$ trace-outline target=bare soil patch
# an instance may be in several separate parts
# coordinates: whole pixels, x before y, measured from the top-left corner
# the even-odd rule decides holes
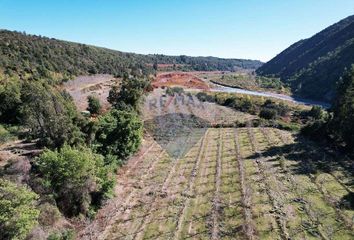
[[[81,111],[86,110],[87,106],[87,96],[93,95],[97,97],[100,101],[103,109],[107,109],[109,107],[109,103],[107,102],[107,98],[112,85],[118,84],[120,80],[115,78],[111,75],[105,74],[96,74],[98,75],[84,76],[80,76],[63,84],[64,89],[72,96],[76,106]]]
[[[155,88],[158,87],[163,87],[178,86],[195,89],[207,90],[209,89],[209,85],[199,78],[193,74],[188,72],[169,72],[165,73],[159,73],[156,78],[153,82],[152,84]]]

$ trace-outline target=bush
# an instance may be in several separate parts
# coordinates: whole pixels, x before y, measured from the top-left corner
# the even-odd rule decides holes
[[[196,98],[197,97],[199,101],[204,102],[215,102],[215,97],[204,92],[200,92],[196,94]]]
[[[286,164],[286,160],[284,156],[279,156],[281,157],[278,157],[279,164],[281,168],[281,169],[285,171],[286,169],[285,170]]]
[[[240,103],[236,106],[236,110],[237,109],[241,111],[246,112],[253,114],[255,114],[255,107],[252,101],[251,100],[246,98],[247,99],[241,98],[238,102]]]
[[[98,130],[96,134],[96,139],[98,147],[99,152],[105,155],[111,154],[116,156],[120,159],[125,159],[136,151],[140,145],[142,136],[143,126],[142,122],[137,114],[133,111],[121,111],[113,109],[109,113],[99,118]]]
[[[101,106],[100,102],[98,98],[94,96],[88,96],[88,106],[87,110],[92,114],[99,114],[101,111]]]
[[[69,229],[70,230],[65,230],[60,232],[56,232],[49,235],[47,239],[48,240],[71,240],[75,239],[75,233],[74,231]]]
[[[180,95],[183,93],[184,93],[184,89],[180,87],[171,87],[173,88],[168,87],[166,90],[166,94],[171,95],[169,96]]]
[[[306,125],[301,129],[301,133],[304,135],[309,137],[314,140],[321,141],[325,139],[328,132],[327,128],[327,124],[325,120],[320,119],[313,122],[311,122]]]
[[[279,90],[281,90],[282,89],[284,84],[283,83],[279,78],[269,77],[260,76],[256,76],[256,80],[259,85],[264,88],[273,88]]]
[[[10,132],[1,125],[0,126],[0,144],[4,143],[10,140],[14,137]]]
[[[265,108],[264,108],[260,111],[259,116],[262,118],[269,120],[273,120],[277,118],[277,111],[273,109]]]
[[[26,188],[15,184],[9,181],[0,178],[0,239],[25,239],[26,236],[30,231],[38,222],[39,211],[36,208],[36,201],[39,196]]]
[[[275,113],[279,116],[283,116],[283,117],[287,115],[288,114],[290,110],[288,106],[281,102],[280,103],[276,103],[269,99],[265,101],[265,102],[262,106],[262,108],[271,109],[272,109],[277,112]]]
[[[70,216],[74,216],[80,213],[87,214],[92,201],[90,195],[101,192],[104,187],[104,191],[108,191],[107,182],[109,182],[108,186],[111,186],[110,182],[109,169],[104,164],[103,156],[94,153],[88,148],[83,147],[73,148],[67,145],[65,145],[58,151],[45,150],[37,160],[37,166],[42,176],[45,180],[47,185],[51,187],[55,196],[58,206],[65,215]]]
[[[290,123],[282,121],[283,120],[278,120],[276,125],[273,127],[275,127],[282,130],[297,132],[301,130],[301,125],[297,123],[294,123],[290,122]]]
[[[57,207],[48,203],[45,203],[39,207],[40,211],[39,220],[38,218],[39,223],[43,226],[52,226],[61,218],[60,213]]]
[[[319,106],[313,106],[309,112],[308,111],[308,116],[312,117],[313,119],[318,120],[322,119],[324,114],[322,108]]]
[[[230,107],[235,107],[237,103],[235,102],[237,102],[236,98],[230,97],[231,98],[227,98],[224,103],[223,105]]]

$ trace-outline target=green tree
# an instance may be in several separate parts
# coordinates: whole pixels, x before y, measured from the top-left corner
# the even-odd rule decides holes
[[[116,155],[119,159],[124,159],[136,151],[141,143],[142,134],[143,126],[142,122],[137,114],[133,111],[122,111],[113,109],[108,113],[101,117],[100,116],[98,130],[96,134],[96,139],[98,146],[99,151],[103,154],[107,155],[108,154]]]
[[[81,147],[75,148],[65,145],[58,151],[45,150],[37,160],[37,164],[39,171],[47,183],[53,191],[59,208],[68,216],[73,216],[82,213],[87,214],[89,210],[92,200],[91,196],[102,191],[104,189],[106,192],[110,190],[107,186],[113,187],[113,180],[109,175],[110,168],[104,165],[104,160],[103,156],[93,153],[90,148]]]
[[[113,85],[115,86],[112,86],[109,92],[109,94],[107,98],[107,101],[114,106],[116,105],[120,96],[120,87],[117,85]]]
[[[253,114],[254,114],[256,110],[255,109],[255,104],[250,99],[246,98],[240,98],[239,100],[235,102],[235,107],[236,109],[241,111],[246,112]]]
[[[340,82],[337,92],[337,97],[334,104],[333,109],[333,119],[330,125],[332,133],[336,136],[338,140],[346,143],[348,149],[354,150],[354,64],[352,68],[345,73]]]
[[[6,81],[2,82],[0,80],[0,122],[7,123],[18,123],[19,119],[19,107],[21,103],[21,85],[18,79],[14,78],[11,78]]]
[[[120,87],[120,88],[117,86],[113,86],[109,93],[108,100],[109,104],[110,102],[114,108],[118,109],[122,109],[122,106],[126,106],[127,105],[131,106],[134,110],[138,110],[140,102],[141,102],[145,89],[149,87],[150,83],[147,79],[141,78],[124,78]]]
[[[30,231],[38,222],[39,210],[36,209],[36,200],[38,199],[38,195],[24,187],[15,184],[9,181],[0,178],[0,239],[25,239],[26,236]]]
[[[37,81],[35,82],[26,82],[22,88],[21,100],[22,100],[21,112],[23,116],[23,124],[29,129],[27,136],[34,139],[38,138],[40,144],[49,147],[58,147],[62,145],[66,142],[70,144],[75,144],[82,141],[82,134],[79,129],[74,123],[74,122],[77,117],[77,111],[68,94],[59,92],[50,86]]]
[[[158,63],[156,62],[154,62],[153,67],[153,68],[156,72],[158,69]]]
[[[88,106],[87,110],[92,114],[99,114],[101,111],[101,105],[99,99],[97,97],[89,95],[87,99],[88,99]]]

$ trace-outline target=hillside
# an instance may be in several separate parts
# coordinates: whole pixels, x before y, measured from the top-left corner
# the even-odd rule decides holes
[[[194,57],[182,55],[178,56],[170,56],[158,54],[151,55],[146,55],[148,62],[153,63],[155,62],[159,64],[168,64],[185,65],[181,70],[202,71],[234,71],[240,69],[256,69],[262,65],[263,63],[257,60],[241,59],[231,59],[212,57],[211,56],[205,57]]]
[[[261,75],[273,75],[280,78],[291,86],[294,94],[309,98],[327,101],[331,101],[335,95],[336,83],[343,74],[344,70],[354,63],[354,15],[348,17],[318,33],[310,38],[298,41],[272,59],[261,67],[257,69],[257,73]]]
[[[144,65],[138,55],[126,53],[75,43],[67,42],[45,37],[30,35],[23,33],[2,30],[0,33],[0,68],[6,74],[13,74],[18,75],[22,78],[28,78],[32,77],[37,78],[54,76],[59,73],[60,75],[68,77],[74,75],[90,73],[106,73],[118,75],[135,66],[143,67]]]
[[[0,77],[2,72],[6,75],[17,75],[24,79],[33,78],[37,79],[41,77],[59,79],[68,78],[72,76],[83,74],[94,73],[121,75],[125,72],[130,72],[146,74],[153,72],[153,64],[174,64],[185,65],[185,70],[205,70],[209,71],[213,70],[230,71],[239,68],[248,68],[255,69],[261,65],[261,61],[237,59],[224,59],[212,57],[164,56],[166,55],[146,55],[122,52],[99,47],[59,40],[52,38],[30,35],[23,33],[4,30],[0,30]]]

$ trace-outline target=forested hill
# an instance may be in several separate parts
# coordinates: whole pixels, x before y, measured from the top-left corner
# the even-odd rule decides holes
[[[336,87],[336,83],[343,74],[344,70],[354,63],[354,15],[348,17],[318,33],[310,38],[296,42],[264,65],[257,69],[257,73],[261,75],[273,75],[279,77],[284,81],[290,84],[295,94],[309,98],[328,101],[332,100],[334,96]]]
[[[3,30],[0,30],[0,69],[7,75],[18,75],[22,78],[63,77],[70,77],[74,75],[89,73],[107,73],[119,75],[128,69],[141,68],[145,68],[142,60],[139,55],[124,53],[107,49],[89,46],[87,45],[57,40],[56,39]]]
[[[179,64],[186,65],[188,70],[222,70],[220,71],[232,70],[236,68],[256,68],[263,64],[259,61],[238,59],[225,59],[210,57],[167,56],[163,55],[146,55],[122,52],[99,47],[59,40],[52,38],[30,35],[23,33],[5,30],[0,30],[0,74],[9,75],[17,75],[24,79],[29,78],[41,78],[45,77],[58,79],[70,77],[75,75],[91,73],[107,73],[116,75],[120,75],[125,72],[129,71],[137,72],[145,74],[153,71],[153,66],[155,63],[162,64]]]
[[[150,55],[145,55],[148,62],[155,62],[159,64],[176,64],[185,65],[185,70],[206,71],[217,71],[215,70],[224,71],[234,71],[238,69],[256,69],[263,64],[260,60],[240,59],[229,59],[213,57],[210,56],[206,57],[194,57],[182,55],[178,56],[171,56],[158,54]]]

